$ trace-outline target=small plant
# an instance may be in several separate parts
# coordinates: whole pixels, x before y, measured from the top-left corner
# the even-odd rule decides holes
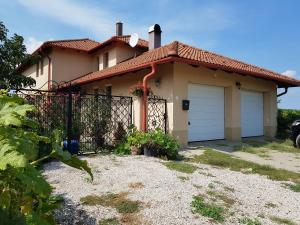
[[[203,216],[212,218],[214,221],[219,222],[223,222],[225,219],[223,213],[224,215],[224,208],[215,204],[213,204],[205,203],[203,197],[198,196],[194,196],[191,204],[193,213],[197,213]]]
[[[133,95],[133,96],[142,97],[144,92],[143,84],[140,82],[134,85],[129,88],[129,93]],[[149,88],[147,88],[147,94],[148,96],[151,92],[151,89]]]
[[[112,207],[116,209],[119,213],[134,213],[140,210],[140,202],[136,201],[132,201],[128,199],[127,198],[128,193],[124,192],[116,194],[112,193],[109,193],[101,196],[93,195],[89,195],[80,199],[81,202],[85,205],[92,205],[90,206],[96,205],[100,205],[108,207]]]
[[[261,223],[257,218],[253,219],[246,217],[239,219],[239,223],[241,224],[250,225],[262,225]]]
[[[150,131],[147,133],[138,130],[134,127],[129,129],[129,133],[127,136],[126,141],[118,145],[115,152],[119,154],[129,154],[133,151],[140,153],[146,148],[149,152],[151,156],[165,158],[169,159],[173,159],[177,158],[178,154],[179,145],[178,141],[169,135],[165,133],[158,129],[154,131]]]
[[[300,192],[300,183],[297,183],[293,184],[286,184],[286,188],[287,187],[293,191],[296,192]]]
[[[133,189],[141,189],[145,187],[143,183],[139,182],[135,182],[137,183],[131,183],[127,186]]]
[[[270,220],[278,224],[289,225],[296,225],[296,223],[295,223],[289,219],[285,218],[281,218],[276,216],[272,216],[271,215]]]
[[[164,165],[168,168],[172,170],[175,170],[179,172],[186,173],[192,173],[198,168],[190,164],[181,162],[171,161],[166,163]]]
[[[117,218],[110,218],[108,219],[101,219],[98,224],[99,225],[119,225],[119,222]]]

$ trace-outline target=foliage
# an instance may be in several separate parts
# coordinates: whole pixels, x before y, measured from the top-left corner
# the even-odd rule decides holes
[[[272,216],[270,217],[271,221],[275,222],[277,224],[292,225],[296,225],[296,223],[295,223],[289,219],[285,218],[281,218],[276,216]]]
[[[261,225],[261,223],[257,218],[253,219],[251,219],[247,217],[239,219],[239,223],[241,224],[252,225]]]
[[[81,198],[80,200],[84,205],[88,205],[92,206],[97,205],[101,205],[107,207],[112,207],[116,209],[119,213],[133,213],[138,212],[140,208],[140,204],[138,201],[134,201],[127,199],[128,192],[122,192],[117,194],[112,193],[108,193],[104,195],[99,196],[97,195],[89,195]]]
[[[140,82],[134,85],[129,88],[129,93],[133,95],[133,96],[142,97],[144,92],[144,88],[142,83]],[[147,94],[148,96],[151,92],[151,89],[149,88],[147,88]]]
[[[26,48],[24,44],[24,40],[22,36],[15,34],[10,38],[8,38],[8,30],[5,26],[0,20],[0,89],[5,88],[14,89],[26,86],[34,85],[36,81],[32,78],[24,76],[16,70],[17,66],[23,63],[31,61],[36,61],[36,58],[30,57],[26,53]]]
[[[44,160],[50,158],[55,158],[73,167],[86,171],[92,176],[91,170],[88,166],[86,161],[82,161],[66,152],[62,150],[61,141],[61,132],[55,131],[52,137],[48,138],[37,134],[38,124],[28,117],[28,113],[34,111],[34,107],[25,103],[23,99],[17,96],[8,96],[6,92],[1,91],[0,96],[0,215],[2,224],[21,224],[40,225],[54,224],[52,213],[57,206],[58,199],[51,196],[52,189],[40,172],[36,167]],[[40,158],[38,156],[38,146],[41,142],[45,144],[51,143],[52,150],[50,154]]]
[[[300,174],[290,171],[282,169],[278,169],[265,165],[260,165],[255,163],[240,159],[234,157],[229,154],[219,152],[211,149],[207,149],[202,155],[196,156],[192,159],[193,162],[197,162],[221,167],[230,169],[234,171],[241,171],[246,170],[252,173],[256,173],[262,175],[264,175],[273,180],[283,181],[287,181],[300,182]]]
[[[198,168],[190,164],[182,162],[171,161],[166,163],[165,162],[165,166],[168,166],[166,167],[172,170],[174,170],[184,173],[192,173]]]
[[[98,224],[99,225],[118,225],[119,223],[118,219],[116,218],[111,218],[107,219],[101,219]]]
[[[223,214],[224,212],[224,208],[215,204],[206,203],[202,197],[198,196],[194,196],[191,204],[193,213],[198,213],[203,216],[212,218],[214,221],[219,222],[223,222],[225,219]]]
[[[284,109],[280,109],[278,110],[277,121],[277,135],[276,133],[277,138],[284,139],[290,138],[289,137],[289,132],[291,124],[297,119],[300,119],[300,110]]]
[[[300,192],[300,183],[296,183],[294,184],[287,184],[287,187],[293,191],[296,192]]]
[[[118,145],[116,152],[129,153],[130,147],[134,146],[142,150],[145,148],[147,148],[151,156],[158,157],[165,157],[168,159],[175,159],[178,155],[179,144],[177,140],[170,136],[171,135],[166,134],[159,129],[145,133],[146,132],[138,131],[135,127],[131,127],[126,139],[125,143]]]

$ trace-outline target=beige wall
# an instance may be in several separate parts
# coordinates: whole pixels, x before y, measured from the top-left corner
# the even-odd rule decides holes
[[[29,67],[24,71],[22,73],[23,75],[28,76],[36,80],[36,84],[35,88],[38,89],[47,90],[48,88],[48,83],[47,85],[48,77],[48,72],[49,62],[48,58],[44,57],[43,60],[43,74],[41,74],[42,68],[41,70],[42,63],[41,65],[41,60],[37,63],[39,63],[39,74],[37,77],[36,68],[36,64],[33,65]]]
[[[51,54],[50,56],[52,60],[52,80],[59,82],[64,81],[68,81],[91,72],[95,71],[95,60],[93,56],[84,53],[71,50],[55,49],[54,49]]]
[[[188,111],[183,111],[181,108],[181,101],[188,98],[188,84],[198,84],[211,85],[225,87],[225,138],[231,140],[239,140],[241,136],[240,94],[242,89],[262,92],[264,95],[264,132],[266,136],[274,137],[277,124],[276,120],[277,110],[277,99],[276,95],[277,87],[275,83],[261,79],[257,79],[249,76],[244,76],[233,73],[228,73],[218,70],[216,71],[201,67],[196,68],[186,64],[174,63],[174,120],[177,122],[174,124],[173,135],[179,138],[182,144],[187,143],[188,137]],[[241,90],[236,87],[236,82],[241,82]]]
[[[196,68],[186,64],[175,63],[171,64],[159,65],[157,73],[150,79],[149,84],[154,94],[167,99],[168,123],[168,129],[171,134],[180,140],[183,146],[187,144],[188,140],[188,111],[182,111],[182,100],[188,99],[188,88],[189,84],[199,84],[220,86],[225,88],[225,138],[229,140],[240,140],[241,136],[240,94],[241,90],[250,90],[264,93],[264,132],[266,136],[273,137],[276,131],[277,101],[276,93],[277,87],[275,83],[268,81],[247,76],[244,76],[232,73],[228,73],[218,70],[216,71],[201,67]],[[129,87],[142,80],[143,76],[151,70],[144,70],[136,73],[130,73],[126,75],[88,84],[82,87],[82,92],[93,93],[95,89],[105,90],[105,86],[112,85],[112,94],[129,96]],[[133,106],[135,111],[134,120],[137,127],[140,127],[140,102],[135,98]],[[236,82],[241,82],[241,89],[237,89]],[[159,80],[159,85],[154,84],[156,80]]]

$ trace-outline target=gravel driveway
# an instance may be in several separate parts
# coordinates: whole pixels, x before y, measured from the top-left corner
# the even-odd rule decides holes
[[[274,224],[268,217],[273,216],[291,219],[295,224],[300,224],[300,193],[294,192],[284,187],[283,183],[270,180],[265,177],[254,174],[245,174],[224,169],[220,169],[207,165],[197,164],[198,169],[191,174],[187,174],[168,169],[163,163],[164,161],[154,158],[139,156],[118,157],[114,156],[81,157],[88,160],[94,175],[94,182],[90,180],[87,174],[57,162],[52,162],[45,165],[43,174],[55,189],[53,193],[65,196],[65,202],[62,209],[58,210],[56,214],[57,219],[60,224],[97,224],[101,219],[116,218],[123,224],[134,224],[125,220],[123,215],[117,212],[115,208],[105,207],[100,205],[88,206],[80,204],[80,198],[90,195],[102,195],[108,193],[117,193],[128,192],[128,199],[141,202],[141,210],[134,215],[138,224],[168,225],[203,224],[214,224],[210,219],[191,212],[191,203],[195,195],[204,195],[209,191],[226,194],[228,198],[233,200],[226,215],[224,224],[239,224],[238,220],[245,217],[252,218],[258,218],[262,224]],[[138,189],[132,186],[136,183],[142,184]]]

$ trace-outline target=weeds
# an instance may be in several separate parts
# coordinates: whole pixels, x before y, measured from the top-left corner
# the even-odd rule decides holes
[[[253,219],[246,217],[245,218],[239,219],[239,223],[241,224],[250,225],[262,225],[261,223],[257,218]]]
[[[119,222],[117,218],[110,218],[108,219],[101,219],[98,224],[99,225],[119,225]]]
[[[295,223],[289,219],[285,218],[281,218],[276,216],[272,216],[271,215],[270,220],[278,224],[291,225],[296,225],[296,223]]]
[[[138,211],[140,207],[140,203],[141,202],[128,200],[127,197],[128,193],[124,192],[117,194],[110,193],[103,195],[99,196],[95,195],[89,195],[80,199],[81,202],[85,205],[100,205],[108,207],[116,208],[116,210],[120,213],[134,213]]]
[[[256,173],[262,175],[268,176],[272,180],[284,181],[288,181],[290,180],[295,182],[300,181],[300,174],[286,170],[282,169],[278,169],[265,165],[260,165],[255,163],[240,159],[234,157],[228,154],[212,150],[206,150],[202,155],[196,156],[191,160],[194,162],[208,164],[224,168],[228,168],[234,171],[241,171],[247,169],[252,173]]]
[[[224,208],[215,204],[205,203],[203,198],[199,196],[194,196],[193,200],[191,204],[193,213],[197,213],[203,216],[211,218],[215,221],[218,222],[223,222],[225,219],[223,213],[224,215]]]
[[[167,168],[168,168],[172,170],[174,170],[184,173],[192,173],[198,168],[192,165],[187,163],[174,161],[171,161],[164,164]]]

